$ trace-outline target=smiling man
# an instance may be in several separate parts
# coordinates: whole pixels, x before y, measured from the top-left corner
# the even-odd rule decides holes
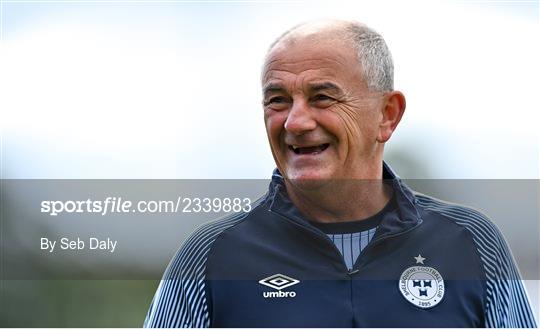
[[[274,158],[280,172],[286,176],[285,184],[290,198],[297,207],[310,218],[319,221],[339,221],[365,218],[382,209],[389,199],[389,194],[382,183],[382,160],[384,144],[390,137],[400,120],[405,108],[405,98],[400,92],[392,90],[392,62],[384,41],[377,35],[363,32],[361,27],[347,26],[337,22],[329,24],[323,22],[300,26],[278,40],[273,46],[267,57],[262,78],[266,128]],[[375,51],[379,62],[360,65],[359,60],[366,57],[366,51]],[[371,79],[365,79],[365,71],[372,75]],[[363,205],[359,207],[356,200],[363,200]],[[367,42],[373,46],[366,47]]]
[[[411,191],[382,160],[384,147],[400,121],[405,109],[405,97],[393,88],[393,65],[389,50],[379,34],[362,24],[345,21],[325,21],[299,25],[283,34],[270,47],[263,67],[262,80],[264,116],[269,143],[277,166],[267,194],[258,200],[251,211],[224,218],[202,226],[183,245],[169,266],[154,298],[145,323],[149,327],[503,327],[535,327],[535,322],[515,264],[505,242],[497,228],[481,213],[462,206],[446,203]]]

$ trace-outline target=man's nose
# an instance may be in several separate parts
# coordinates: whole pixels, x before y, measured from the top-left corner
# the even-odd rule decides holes
[[[295,100],[288,114],[284,127],[288,132],[298,135],[300,135],[308,131],[314,130],[316,128],[317,124],[314,118],[314,114],[312,110],[307,102],[303,100]]]

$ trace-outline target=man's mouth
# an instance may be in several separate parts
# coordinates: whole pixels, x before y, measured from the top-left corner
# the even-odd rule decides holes
[[[288,148],[296,154],[301,155],[314,155],[318,154],[322,152],[328,148],[330,144],[329,143],[325,143],[323,144],[312,146],[306,146],[288,145]]]

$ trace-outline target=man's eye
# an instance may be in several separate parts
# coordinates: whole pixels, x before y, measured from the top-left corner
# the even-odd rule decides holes
[[[286,101],[285,97],[281,96],[277,96],[269,99],[265,102],[265,105],[272,105],[272,104],[276,105],[281,104],[286,102]]]
[[[329,96],[322,94],[318,94],[313,97],[312,96],[311,102],[313,102],[327,104],[330,102],[336,101],[335,100],[335,99]]]

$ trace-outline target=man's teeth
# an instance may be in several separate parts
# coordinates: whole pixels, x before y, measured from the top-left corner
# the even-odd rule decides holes
[[[326,143],[323,144],[311,146],[303,146],[303,147],[295,145],[290,145],[289,147],[294,153],[299,154],[317,154],[325,150],[329,145],[330,144]]]

